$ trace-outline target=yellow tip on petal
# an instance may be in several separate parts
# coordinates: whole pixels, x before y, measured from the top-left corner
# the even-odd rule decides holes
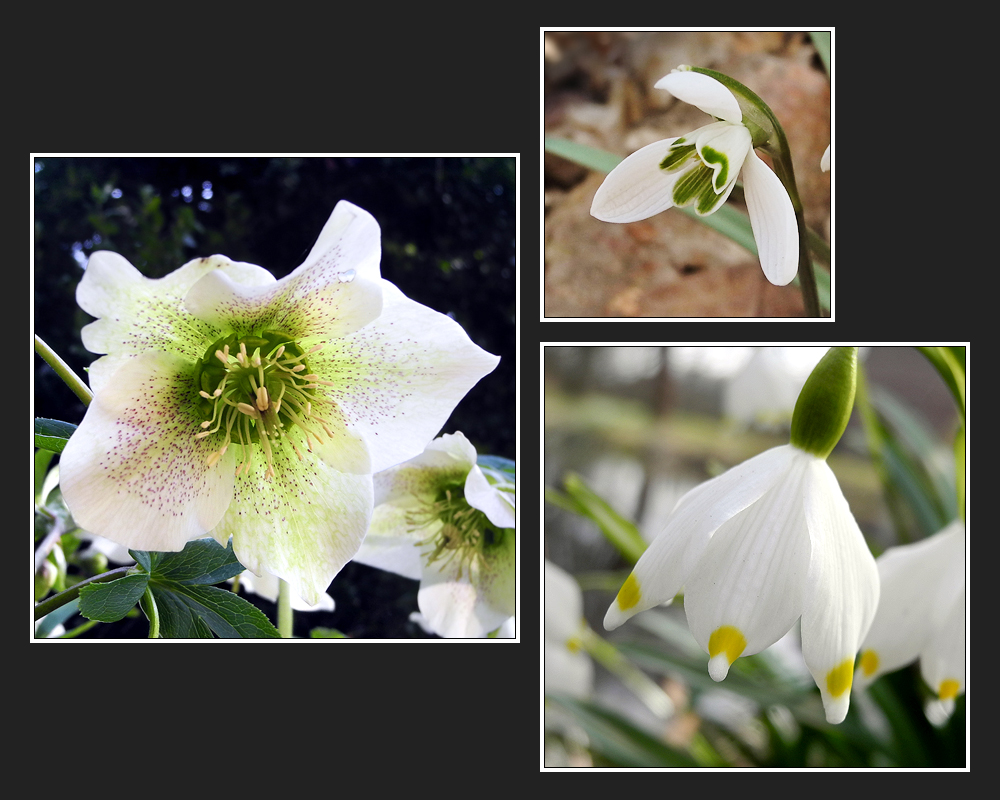
[[[879,664],[879,659],[877,654],[874,650],[868,649],[861,654],[860,661],[860,666],[862,671],[866,677],[870,677],[877,671]]]
[[[941,701],[955,699],[959,691],[960,685],[958,681],[951,679],[942,680],[938,690],[938,696]]]
[[[853,659],[847,659],[836,667],[828,672],[826,677],[827,689],[830,695],[835,698],[839,697],[850,690],[852,684],[854,663]]]
[[[623,612],[636,606],[641,598],[641,592],[639,584],[634,574],[630,574],[618,593],[616,601],[618,606]]]
[[[719,681],[726,677],[730,666],[742,653],[746,646],[746,639],[740,630],[732,626],[720,626],[710,636],[708,648],[710,657],[709,668],[710,675],[714,680]]]

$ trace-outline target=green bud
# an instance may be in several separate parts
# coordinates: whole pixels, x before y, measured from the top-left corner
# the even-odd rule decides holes
[[[800,449],[825,459],[840,439],[848,423],[855,396],[857,363],[857,347],[833,347],[819,362],[807,380],[798,398],[793,414],[791,430],[791,443]]]

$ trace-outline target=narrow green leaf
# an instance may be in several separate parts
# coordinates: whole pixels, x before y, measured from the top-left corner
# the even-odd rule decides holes
[[[35,447],[57,453],[61,453],[70,437],[75,430],[77,426],[67,422],[43,418],[35,418]]]
[[[596,171],[607,173],[614,169],[623,159],[609,152],[567,140],[556,137],[545,137],[545,147],[546,151]]]
[[[79,611],[84,617],[101,622],[114,622],[121,619],[136,605],[146,588],[149,578],[147,574],[136,574],[123,577],[116,580],[89,584],[80,588],[79,595]]]
[[[634,524],[620,515],[605,501],[590,489],[580,476],[570,472],[566,477],[564,483],[567,494],[574,502],[577,513],[589,518],[596,523],[606,537],[630,562],[635,563],[647,547],[647,544]]]
[[[555,704],[570,713],[588,735],[592,752],[599,754],[616,766],[631,767],[698,767],[699,763],[686,753],[672,748],[641,730],[623,718],[598,706],[563,695],[546,694],[546,702]]]

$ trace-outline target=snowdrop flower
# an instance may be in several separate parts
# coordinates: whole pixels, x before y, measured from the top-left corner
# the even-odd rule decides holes
[[[339,202],[303,264],[278,282],[267,270],[218,255],[194,260],[158,281],[145,278],[120,255],[103,251],[92,255],[76,296],[82,309],[99,318],[81,331],[86,348],[105,355],[92,364],[88,377],[95,396],[61,456],[61,484],[66,503],[80,527],[134,549],[178,552],[188,541],[210,534],[224,546],[231,537],[237,559],[258,576],[267,573],[288,580],[294,593],[313,605],[360,545],[373,511],[373,473],[419,454],[467,391],[500,360],[477,347],[453,320],[411,300],[380,276],[380,229],[372,215],[348,202]]]
[[[715,212],[731,194],[738,178],[742,178],[746,202],[762,268],[768,280],[777,286],[789,283],[796,274],[799,256],[798,228],[792,202],[781,180],[754,152],[754,137],[736,97],[724,84],[709,76],[681,66],[654,84],[715,117],[717,121],[686,134],[653,143],[630,155],[610,172],[594,197],[591,214],[602,221],[624,223],[645,219],[672,207],[692,206],[697,214],[703,216]]]
[[[568,573],[546,559],[545,564],[545,691],[562,692],[578,698],[588,698],[593,690],[594,668],[591,659],[582,649],[581,638],[585,634],[586,626],[583,610],[583,599],[579,585]]]
[[[613,629],[638,612],[670,601],[683,589],[685,611],[692,634],[709,656],[709,673],[715,681],[723,680],[736,657],[757,653],[779,640],[800,616],[803,658],[820,690],[829,723],[840,723],[847,714],[856,652],[871,623],[880,592],[875,564],[835,477],[825,460],[846,426],[854,398],[856,348],[833,348],[818,364],[800,394],[792,424],[791,443],[764,452],[693,489],[680,499],[664,528],[641,557],[605,616],[605,628]]]
[[[428,628],[441,637],[483,637],[501,627],[515,612],[515,486],[510,472],[477,464],[477,451],[462,433],[445,434],[429,443],[421,455],[375,475],[376,505],[369,532],[354,560],[422,582],[418,594],[418,607]]]
[[[935,535],[911,544],[888,548],[876,561],[882,588],[881,597],[873,623],[862,645],[856,678],[858,688],[864,688],[881,675],[899,668],[919,658],[922,677],[937,697],[928,707],[928,717],[940,725],[953,712],[955,699],[965,689],[965,525],[957,519]]]
[[[829,144],[821,159],[821,171],[830,171],[831,146]]]

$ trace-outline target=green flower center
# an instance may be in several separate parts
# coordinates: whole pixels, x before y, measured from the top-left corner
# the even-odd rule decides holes
[[[297,426],[303,431],[308,450],[312,449],[312,439],[322,442],[320,431],[332,437],[325,420],[315,414],[312,407],[313,392],[321,385],[330,385],[311,373],[305,358],[320,349],[321,344],[306,352],[286,333],[279,331],[265,331],[258,334],[233,334],[213,342],[197,366],[195,376],[202,414],[207,419],[199,425],[203,430],[194,435],[199,439],[215,435],[220,436],[221,446],[210,454],[206,465],[214,466],[234,441],[242,447],[243,458],[236,472],[249,471],[254,445],[259,445],[268,465],[266,478],[274,477],[273,449],[281,439],[287,440],[300,460],[304,458],[296,444],[285,437]]]
[[[465,569],[471,578],[474,566],[477,570],[483,567],[488,550],[499,544],[504,534],[503,530],[492,524],[483,512],[470,506],[465,498],[462,485],[452,485],[442,489],[434,500],[407,515],[407,524],[411,531],[430,527],[434,531],[418,544],[428,565],[441,561],[441,568],[453,561],[457,562],[459,579]]]

